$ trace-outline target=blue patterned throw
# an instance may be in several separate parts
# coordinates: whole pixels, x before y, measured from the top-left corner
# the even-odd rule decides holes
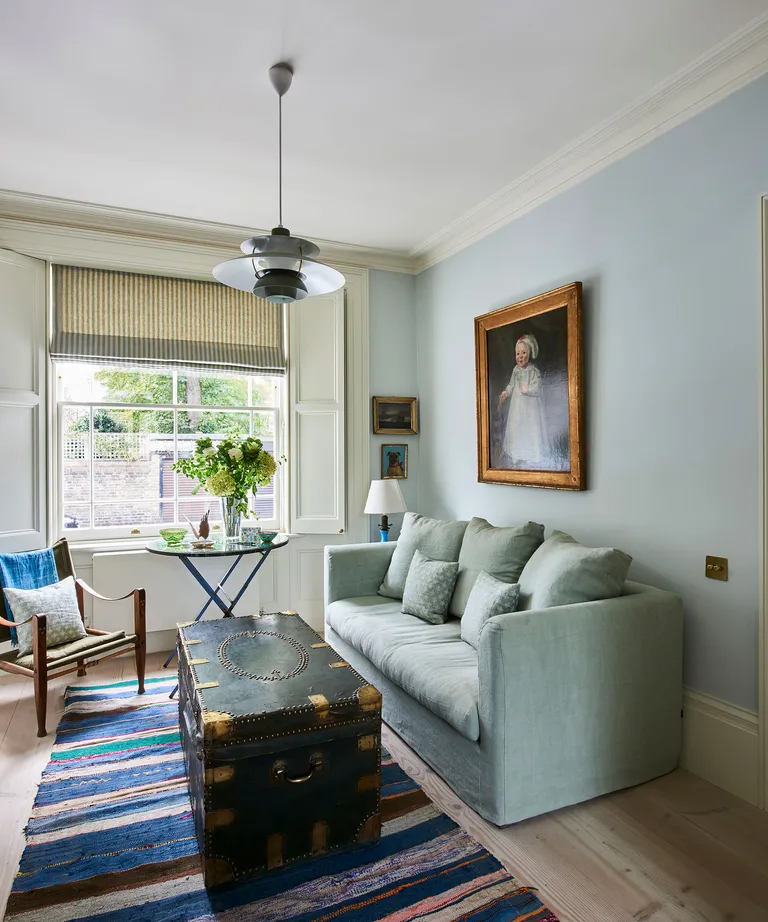
[[[0,554],[0,587],[4,588],[27,589],[39,589],[57,582],[59,578],[57,572],[53,551],[49,548],[29,552],[13,554]],[[3,593],[3,601],[7,619],[13,621],[13,615]],[[12,644],[17,647],[17,637],[15,629],[11,627],[10,631]]]

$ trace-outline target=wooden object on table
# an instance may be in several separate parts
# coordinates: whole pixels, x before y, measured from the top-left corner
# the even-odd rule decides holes
[[[45,614],[36,614],[25,622],[14,623],[0,616],[0,626],[8,629],[31,621],[33,626],[33,651],[31,657],[19,657],[16,649],[0,655],[0,670],[33,678],[37,721],[38,737],[46,736],[47,687],[50,679],[73,672],[81,677],[87,674],[86,670],[96,665],[101,661],[133,650],[135,654],[139,693],[143,694],[146,651],[146,596],[143,588],[133,590],[126,595],[115,599],[105,597],[97,593],[80,579],[75,579],[78,607],[84,624],[84,593],[104,601],[120,601],[132,597],[134,612],[134,634],[127,635],[123,632],[108,632],[86,627],[86,633],[89,643],[85,649],[80,641],[49,648],[47,644],[47,626]],[[62,580],[75,575],[67,540],[62,539],[52,545],[58,577]],[[78,646],[69,654],[65,648]],[[55,653],[64,653],[55,658]]]
[[[252,876],[302,859],[377,840],[380,834],[381,748],[381,694],[346,663],[294,611],[180,625],[178,637],[180,729],[205,883],[207,888]]]

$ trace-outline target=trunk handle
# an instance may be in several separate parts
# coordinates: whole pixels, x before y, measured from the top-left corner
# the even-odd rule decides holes
[[[323,766],[323,758],[321,753],[315,753],[310,756],[308,772],[303,775],[291,777],[287,772],[287,764],[283,761],[276,761],[272,770],[273,777],[277,780],[283,779],[289,783],[295,784],[307,782],[311,779],[316,771],[322,770]]]

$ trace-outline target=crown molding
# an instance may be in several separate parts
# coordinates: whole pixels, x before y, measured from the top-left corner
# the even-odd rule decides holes
[[[554,196],[579,183],[768,72],[768,14],[764,14],[666,79],[637,101],[574,140],[557,153],[518,178],[410,251],[417,273],[436,264],[523,215]]]
[[[91,238],[132,240],[138,243],[156,242],[160,248],[190,248],[203,252],[209,247],[212,257],[227,258],[236,254],[243,239],[265,233],[269,231],[127,209],[0,189],[0,221],[4,227],[47,229],[59,235],[82,233]],[[313,238],[321,250],[321,258],[335,265],[412,273],[415,264],[408,253],[354,245]]]

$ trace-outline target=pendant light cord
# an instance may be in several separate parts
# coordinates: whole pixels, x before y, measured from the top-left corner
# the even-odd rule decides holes
[[[279,96],[279,180],[279,226],[283,227],[282,214],[282,96]]]

